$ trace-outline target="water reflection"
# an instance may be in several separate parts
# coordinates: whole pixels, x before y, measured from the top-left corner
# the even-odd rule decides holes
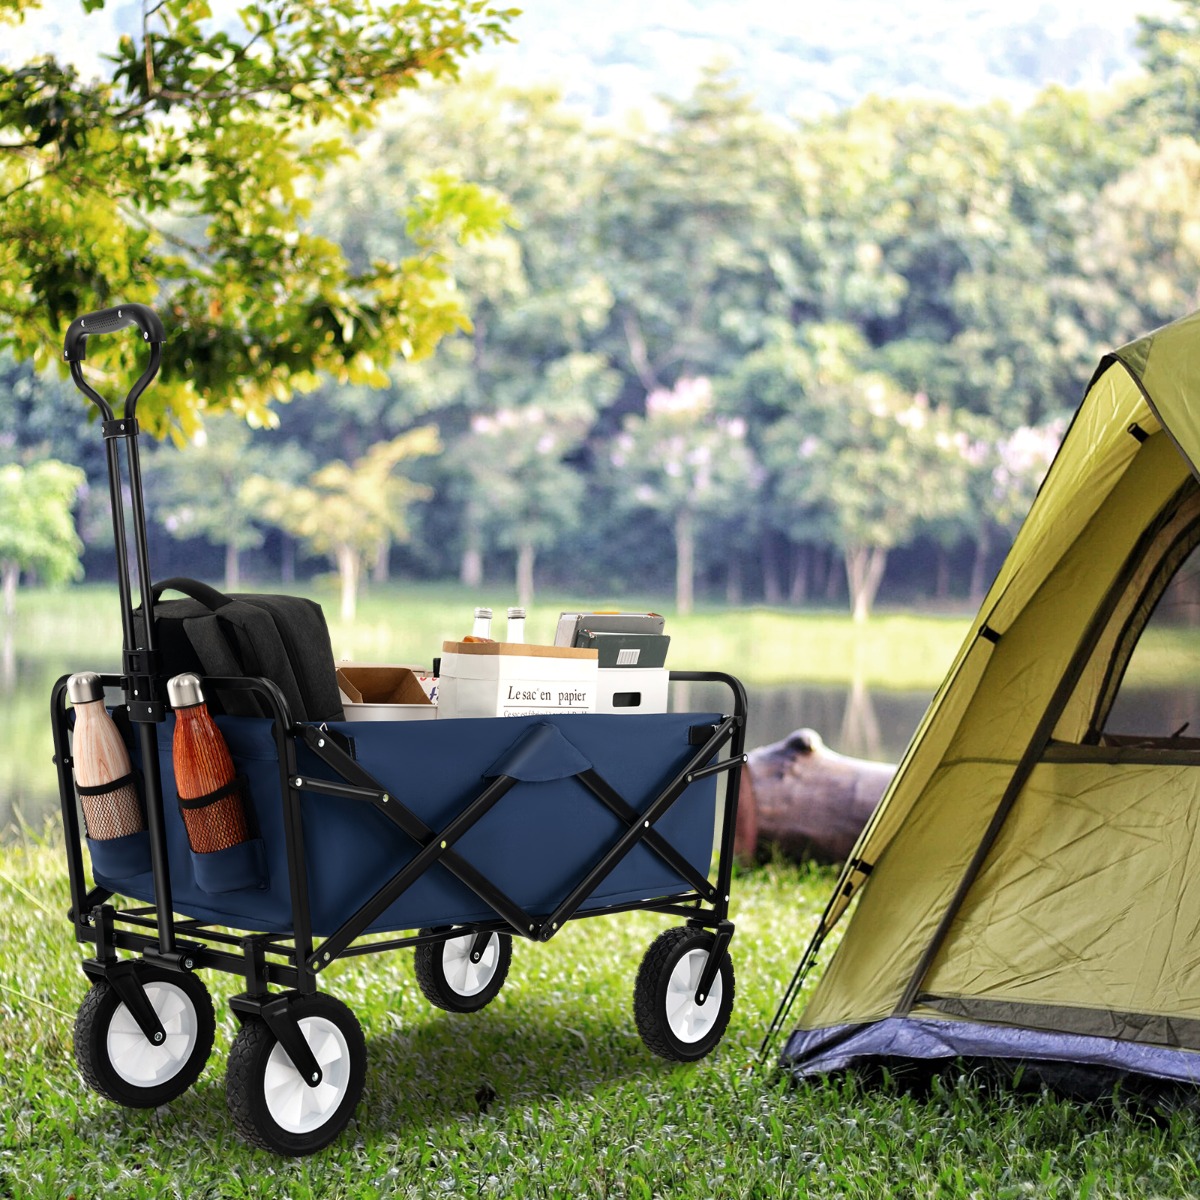
[[[901,757],[932,696],[932,692],[871,689],[861,680],[855,683],[838,685],[802,683],[764,686],[748,685],[749,711],[747,745],[753,747],[779,741],[797,728],[810,727],[818,731],[829,748],[854,757],[895,762]],[[672,689],[672,707],[678,710],[728,710],[729,689],[717,684],[675,684]]]
[[[749,687],[748,748],[778,741],[800,727],[814,728],[832,750],[855,757],[895,763],[900,759],[932,696],[932,692],[871,689],[861,679],[853,684],[835,685],[802,683]],[[14,663],[0,674],[3,719],[0,723],[0,839],[11,835],[20,819],[37,831],[58,806],[49,721],[49,697],[54,682],[63,671],[43,663],[34,665],[14,655]],[[727,711],[730,707],[729,690],[721,684],[673,684],[672,707],[678,711]],[[1139,701],[1149,710],[1169,699],[1181,704],[1178,689],[1150,689],[1125,693],[1128,705]],[[100,669],[113,669],[112,664],[100,664]]]

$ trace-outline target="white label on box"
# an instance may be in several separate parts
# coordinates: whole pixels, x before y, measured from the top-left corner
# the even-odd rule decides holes
[[[509,655],[490,656],[443,653],[439,686],[439,717],[519,716],[562,713],[589,713],[595,711],[597,692],[596,659],[559,659]]]

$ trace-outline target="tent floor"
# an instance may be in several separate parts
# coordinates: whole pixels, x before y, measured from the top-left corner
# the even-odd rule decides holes
[[[1134,1092],[1179,1092],[1174,1104],[1200,1105],[1200,1091],[1177,1085],[1200,1085],[1200,1053],[1106,1038],[932,1018],[894,1017],[871,1023],[794,1031],[780,1058],[780,1067],[799,1080],[850,1069],[869,1074],[885,1067],[898,1082],[918,1082],[955,1061],[994,1065],[1006,1077],[1044,1084],[1065,1095],[1088,1100],[1111,1096],[1115,1086]]]

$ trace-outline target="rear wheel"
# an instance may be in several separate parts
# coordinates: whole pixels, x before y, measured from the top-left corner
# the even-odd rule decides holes
[[[487,935],[467,934],[417,946],[415,950],[415,968],[418,983],[424,995],[434,1005],[451,1012],[473,1012],[482,1009],[498,994],[505,981],[512,958],[512,939],[510,935],[494,932]],[[431,930],[420,930],[421,935],[435,932]]]
[[[704,1057],[715,1047],[725,1032],[732,1010],[735,990],[733,967],[728,952],[724,952],[708,994],[698,1003],[696,992],[716,936],[710,931],[680,926],[663,932],[650,946],[639,969],[634,992],[635,1021],[643,1041],[652,1052],[674,1061],[693,1061]]]
[[[226,1083],[227,1102],[239,1134],[249,1142],[282,1155],[301,1156],[314,1153],[332,1142],[348,1123],[362,1094],[366,1071],[365,1041],[358,1020],[347,1006],[331,996],[318,993],[296,998],[289,1010],[322,1071],[321,1083],[311,1087],[261,1017],[250,1017],[243,1024],[231,1048],[227,1064]]]
[[[98,1093],[126,1107],[148,1108],[171,1102],[195,1082],[205,1066],[213,1045],[215,1022],[211,999],[203,982],[194,975],[139,962],[134,973],[165,1032],[161,1043],[156,1044],[148,1039],[110,981],[101,979],[93,984],[78,1011],[74,1029],[74,1046],[77,1064],[86,1083]]]

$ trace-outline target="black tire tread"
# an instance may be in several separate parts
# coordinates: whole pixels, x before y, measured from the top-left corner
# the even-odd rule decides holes
[[[275,1040],[264,1021],[255,1017],[249,1017],[243,1023],[232,1044],[227,1058],[226,1077],[226,1101],[237,1133],[245,1141],[259,1148],[270,1151],[274,1148],[260,1131],[254,1118],[251,1106],[254,1082],[254,1064],[258,1054],[268,1055]]]
[[[277,1042],[264,1020],[252,1015],[245,1019],[230,1049],[226,1071],[226,1099],[237,1133],[250,1144],[278,1155],[298,1157],[317,1152],[335,1140],[350,1122],[361,1098],[366,1076],[366,1046],[361,1026],[348,1006],[328,994],[315,993],[296,1001],[304,1009],[323,1008],[326,1019],[334,1020],[335,1014],[343,1019],[342,1031],[346,1038],[351,1058],[352,1076],[347,1095],[353,1099],[319,1129],[308,1135],[292,1135],[280,1129],[278,1138],[272,1138],[270,1129],[263,1126],[260,1119],[271,1121],[268,1113],[258,1111],[265,1063]],[[301,1011],[297,1019],[311,1014]]]
[[[92,1052],[121,1003],[112,985],[102,979],[94,981],[78,1008],[73,1031],[73,1045],[77,1067],[86,1085],[108,1100],[129,1108],[156,1108],[175,1099],[195,1083],[203,1071],[211,1052],[215,1036],[215,1017],[211,997],[199,978],[193,975],[178,974],[155,966],[144,966],[141,971],[143,982],[164,981],[175,983],[185,989],[196,1008],[198,1040],[191,1059],[176,1076],[139,1096],[136,1089],[114,1086],[106,1081],[102,1065]]]
[[[694,1061],[707,1055],[723,1037],[732,1011],[735,993],[735,982],[732,962],[726,950],[721,970],[723,988],[722,1003],[723,1013],[704,1043],[697,1043],[698,1053],[680,1051],[680,1045],[670,1034],[658,997],[660,983],[673,967],[688,942],[711,947],[715,935],[706,931],[680,926],[665,930],[650,945],[639,968],[634,990],[634,1014],[638,1032],[647,1048],[659,1056],[672,1061]]]
[[[463,1013],[479,1011],[494,999],[501,989],[507,977],[512,955],[511,936],[499,932],[499,959],[496,971],[487,989],[478,996],[465,998],[451,988],[446,981],[442,967],[442,951],[444,943],[427,943],[416,946],[414,952],[414,966],[418,986],[429,1003],[445,1011]],[[424,934],[432,931],[420,930]]]
[[[100,1010],[108,1001],[107,993],[111,990],[110,985],[103,981],[97,981],[90,987],[77,1013],[73,1034],[76,1064],[87,1087],[109,1100],[120,1103],[118,1098],[111,1093],[97,1072],[91,1051],[91,1033],[93,1025],[100,1019]]]

